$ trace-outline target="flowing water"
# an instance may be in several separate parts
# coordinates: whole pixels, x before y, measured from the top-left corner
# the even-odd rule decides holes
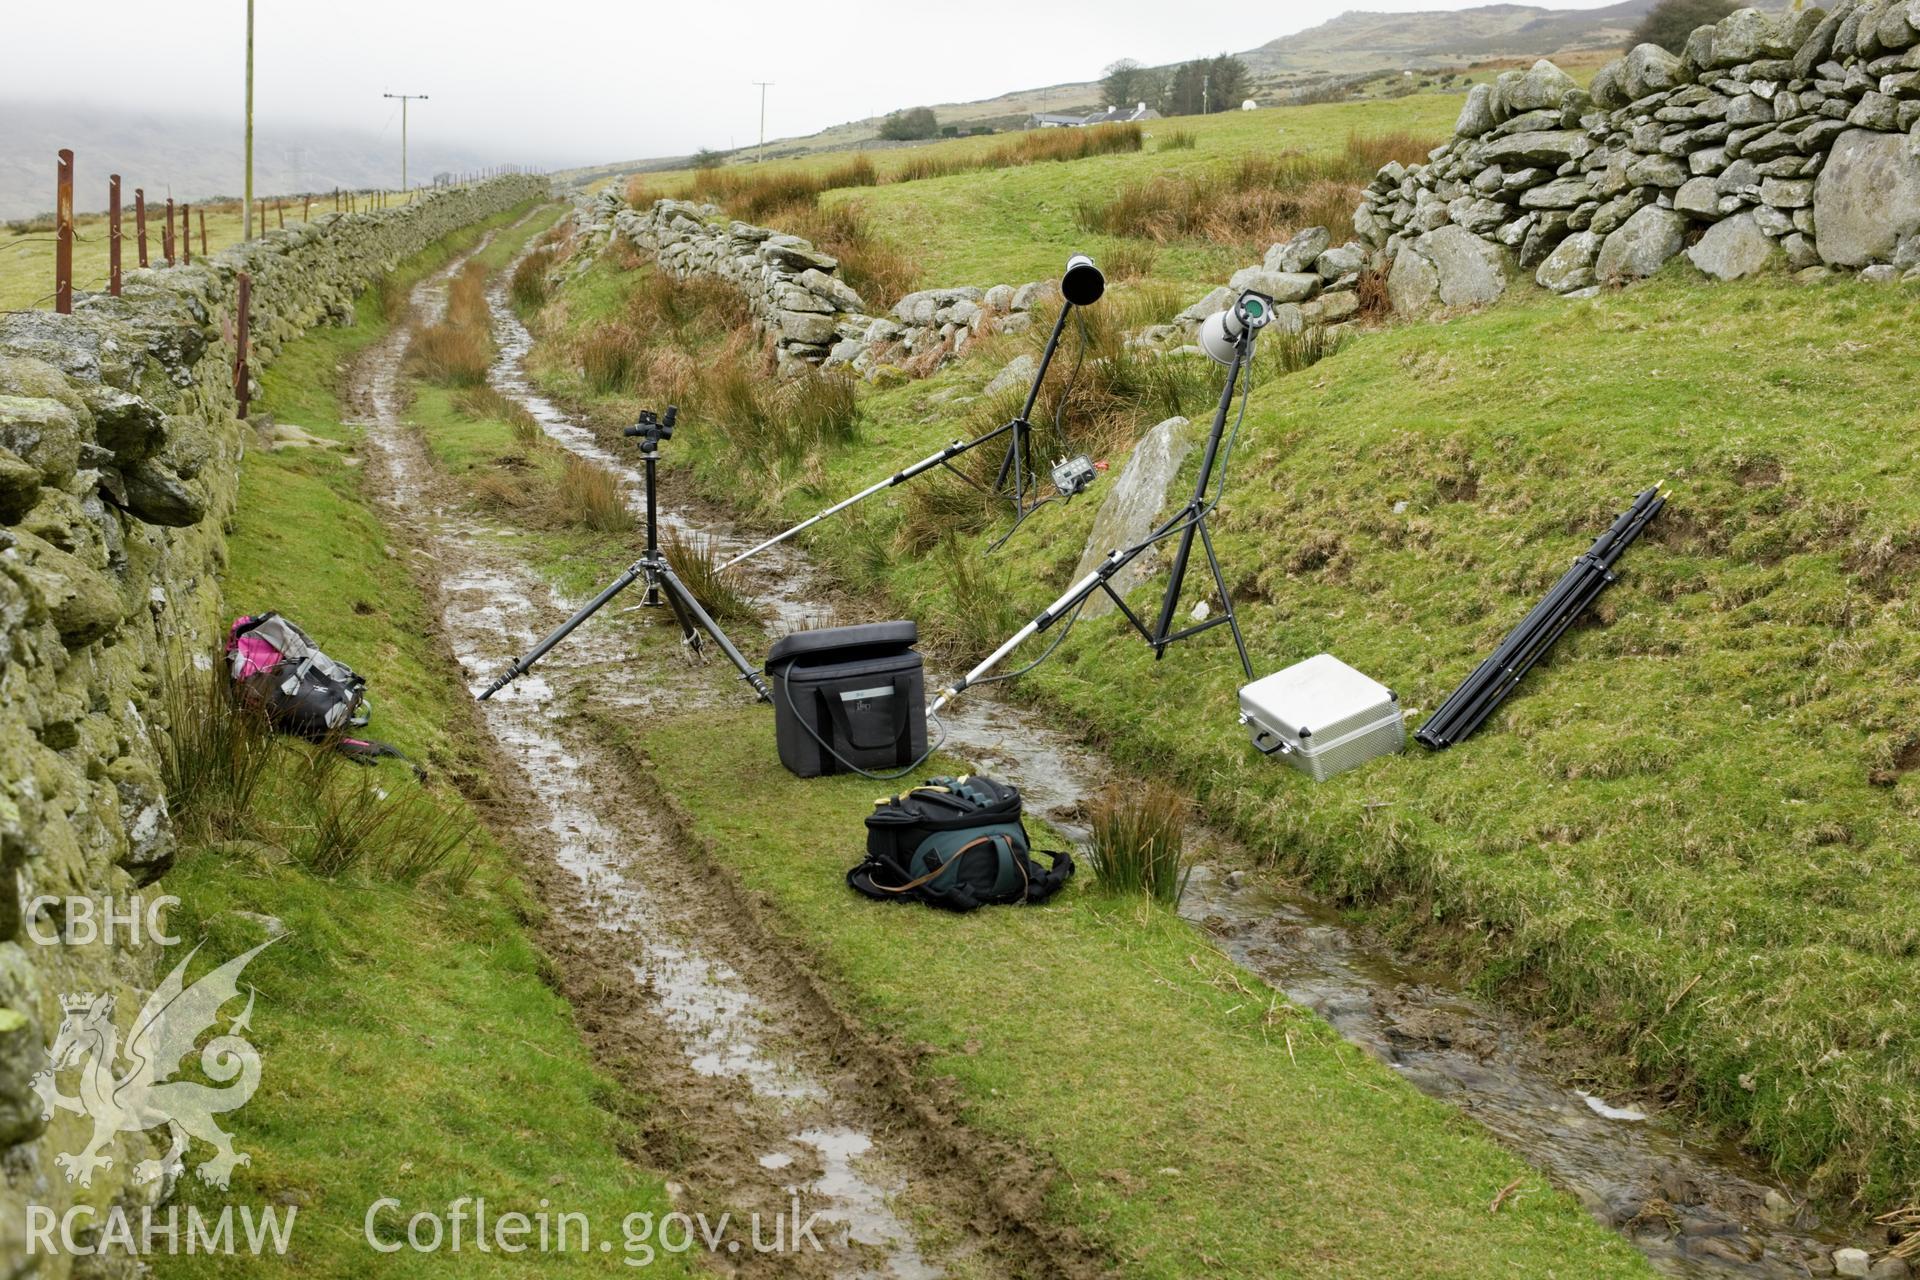
[[[1257,882],[1242,873],[1215,875],[1202,865],[1193,877],[1181,912],[1236,961],[1327,1021],[1424,1092],[1454,1104],[1633,1242],[1662,1272],[1683,1277],[1784,1277],[1831,1273],[1830,1253],[1850,1240],[1824,1229],[1801,1196],[1774,1183],[1743,1153],[1674,1117],[1611,1103],[1564,1083],[1564,1073],[1520,1020],[1463,993],[1443,976],[1402,962],[1359,936],[1324,905],[1280,885]],[[1083,800],[1109,782],[1114,771],[1094,753],[1041,723],[1036,714],[976,689],[946,712],[947,748],[1019,785],[1032,811],[1077,840]],[[491,381],[527,406],[556,441],[615,470],[632,490],[641,482],[632,467],[600,446],[594,434],[530,387],[524,363],[533,341],[498,285],[490,296],[500,357]],[[814,624],[833,587],[791,542],[755,558],[747,584],[782,632]],[[702,532],[730,554],[759,538],[710,520]],[[1216,833],[1195,835],[1196,849],[1227,847]],[[870,1189],[850,1186],[841,1195],[846,1204],[862,1202]],[[819,1183],[838,1185],[841,1168],[832,1165]]]

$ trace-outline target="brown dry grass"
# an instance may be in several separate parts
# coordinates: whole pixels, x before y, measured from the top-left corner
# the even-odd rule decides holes
[[[674,572],[709,615],[722,624],[759,623],[761,616],[749,597],[740,590],[735,573],[720,570],[721,559],[712,540],[704,535],[688,534],[676,527],[667,529],[661,539],[662,550]]]
[[[1081,227],[1090,231],[1163,243],[1184,239],[1201,239],[1225,245],[1256,249],[1308,226],[1327,226],[1337,243],[1352,237],[1351,217],[1365,185],[1388,160],[1422,161],[1433,144],[1406,132],[1380,135],[1350,134],[1342,151],[1326,153],[1285,153],[1244,157],[1233,166],[1194,174],[1163,175],[1127,185],[1110,198],[1082,201],[1077,212]]]
[[[617,477],[604,467],[576,455],[569,455],[558,485],[558,497],[563,517],[570,523],[600,532],[620,533],[634,528],[634,516],[626,506]]]
[[[1131,895],[1143,894],[1169,905],[1176,904],[1184,892],[1191,869],[1184,856],[1184,835],[1192,805],[1186,796],[1164,783],[1152,781],[1103,792],[1091,805],[1088,859],[1095,876],[1095,887],[1107,893]]]
[[[493,355],[490,315],[485,296],[489,268],[477,260],[468,263],[449,283],[446,310],[439,321],[418,331],[408,346],[406,359],[409,370],[419,377],[442,386],[464,388],[484,386]]]

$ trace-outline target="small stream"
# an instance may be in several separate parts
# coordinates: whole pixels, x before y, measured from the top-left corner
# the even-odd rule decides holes
[[[1462,992],[1443,975],[1405,963],[1364,940],[1329,907],[1284,886],[1239,874],[1219,875],[1198,866],[1180,911],[1228,955],[1296,1002],[1313,1010],[1416,1087],[1459,1108],[1638,1247],[1661,1272],[1680,1277],[1799,1277],[1832,1274],[1831,1253],[1854,1241],[1824,1228],[1800,1195],[1778,1185],[1746,1154],[1675,1117],[1610,1103],[1563,1083],[1561,1070],[1520,1020]],[[947,749],[1016,784],[1033,813],[1082,841],[1081,803],[1113,778],[1112,766],[1029,711],[976,688],[946,710]],[[491,379],[496,389],[524,403],[557,442],[614,470],[638,496],[639,471],[601,446],[593,433],[531,387],[524,364],[533,342],[498,282],[489,294],[500,357]],[[816,625],[834,588],[803,551],[788,542],[754,559],[744,586],[776,621],[775,634]],[[764,536],[710,521],[701,531],[727,553],[743,549]],[[1189,836],[1196,850],[1229,848],[1229,840],[1202,830]]]

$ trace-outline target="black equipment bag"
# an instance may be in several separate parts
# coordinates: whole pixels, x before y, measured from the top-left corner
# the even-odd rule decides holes
[[[927,733],[922,658],[912,647],[917,641],[917,626],[910,620],[806,631],[787,636],[773,645],[765,664],[772,687],[778,750],[781,763],[800,778],[868,769],[911,767],[927,754]]]
[[[905,793],[877,801],[866,821],[868,844],[866,860],[846,873],[850,888],[881,901],[916,901],[955,912],[969,912],[983,905],[1039,903],[1054,895],[1073,875],[1074,863],[1067,852],[1045,854],[1051,864],[1044,867],[1034,858],[1022,819],[1022,801],[1017,789],[988,777],[934,778]]]

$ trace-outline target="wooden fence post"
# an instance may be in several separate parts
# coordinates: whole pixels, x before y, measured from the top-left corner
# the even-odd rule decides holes
[[[234,374],[234,389],[241,419],[246,419],[250,408],[249,393],[250,374],[248,369],[250,328],[250,306],[251,284],[249,273],[242,272],[237,275],[237,313],[236,354]]]
[[[58,153],[56,200],[56,271],[55,310],[61,314],[70,314],[72,309],[73,198],[74,154],[70,149],[61,149]]]
[[[207,227],[205,211],[203,207],[198,213],[198,223],[203,257],[209,256]]]
[[[174,219],[174,200],[169,196],[167,201],[162,235],[163,251],[167,267],[175,266]]]
[[[136,224],[138,265],[143,268],[149,267],[148,244],[144,192],[144,188],[135,188],[135,214]]]
[[[122,291],[122,227],[121,204],[121,178],[119,174],[110,175],[109,209],[109,292],[111,296],[120,296]]]
[[[191,252],[191,226],[189,214],[190,204],[183,202],[180,208],[180,242],[183,260],[183,264],[190,265],[192,261]]]

